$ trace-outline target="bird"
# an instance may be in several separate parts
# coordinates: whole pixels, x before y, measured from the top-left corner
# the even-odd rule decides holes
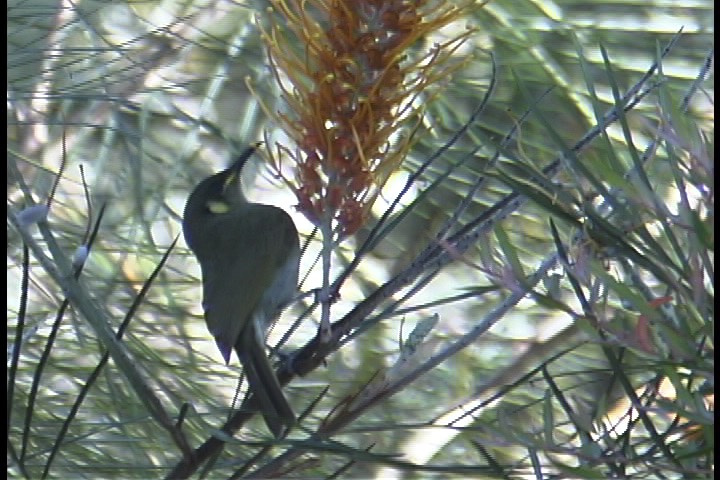
[[[242,190],[241,179],[242,169],[257,147],[251,146],[228,168],[201,181],[190,194],[184,209],[182,225],[185,240],[201,266],[203,293],[202,303],[206,324],[225,362],[229,364],[233,348],[244,370],[249,386],[267,426],[276,439],[283,437],[295,422],[295,416],[266,353],[266,332],[284,308],[296,295],[301,254],[297,229],[290,215],[280,207],[248,201]]]

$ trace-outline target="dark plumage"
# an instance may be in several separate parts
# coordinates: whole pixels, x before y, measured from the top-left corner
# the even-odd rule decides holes
[[[296,295],[300,252],[298,233],[290,216],[278,207],[248,202],[241,191],[240,178],[241,169],[255,149],[250,147],[231,167],[204,180],[194,189],[185,206],[183,222],[183,232],[187,243],[200,263],[203,280],[203,305],[206,323],[225,361],[229,362],[232,347],[236,351],[245,371],[251,390],[256,397],[268,427],[276,437],[282,436],[295,419],[293,411],[286,399],[265,352],[265,331],[282,309]]]

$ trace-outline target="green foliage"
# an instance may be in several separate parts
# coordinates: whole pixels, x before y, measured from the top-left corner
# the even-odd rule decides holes
[[[610,3],[491,2],[466,18],[480,30],[461,54],[472,58],[449,82],[447,92],[429,105],[413,151],[377,201],[371,224],[333,250],[329,282],[340,295],[330,307],[334,334],[326,345],[315,340],[320,311],[311,295],[290,308],[276,324],[269,341],[293,356],[278,355],[278,373],[301,421],[288,438],[275,443],[253,412],[230,412],[240,372],[236,365],[223,366],[201,318],[199,268],[182,240],[173,248],[185,199],[199,179],[227,165],[235,153],[272,130],[246,85],[247,76],[268,106],[276,99],[255,21],[265,5],[210,2],[176,4],[81,2],[68,6],[34,0],[8,3],[8,473],[9,477],[108,478],[208,477],[485,478],[711,478],[714,470],[714,151],[711,2],[688,7]],[[315,261],[323,247],[307,222],[292,209],[294,199],[258,164],[251,196],[287,209],[309,245],[301,266],[305,291],[320,286],[323,274]],[[71,259],[81,244],[91,249],[86,262]]]

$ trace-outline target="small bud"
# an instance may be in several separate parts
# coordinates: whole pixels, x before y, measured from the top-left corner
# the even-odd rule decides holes
[[[79,270],[84,264],[89,254],[89,249],[87,245],[81,245],[77,247],[74,253],[72,262],[72,266],[74,270]]]
[[[46,220],[49,210],[47,206],[43,204],[39,204],[26,208],[19,213],[17,218],[19,222],[22,227],[27,227],[38,222]]]

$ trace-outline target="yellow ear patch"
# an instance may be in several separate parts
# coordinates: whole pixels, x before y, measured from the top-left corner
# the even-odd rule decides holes
[[[215,214],[222,214],[226,213],[230,210],[230,206],[226,202],[214,200],[207,202],[207,207],[209,211]]]

